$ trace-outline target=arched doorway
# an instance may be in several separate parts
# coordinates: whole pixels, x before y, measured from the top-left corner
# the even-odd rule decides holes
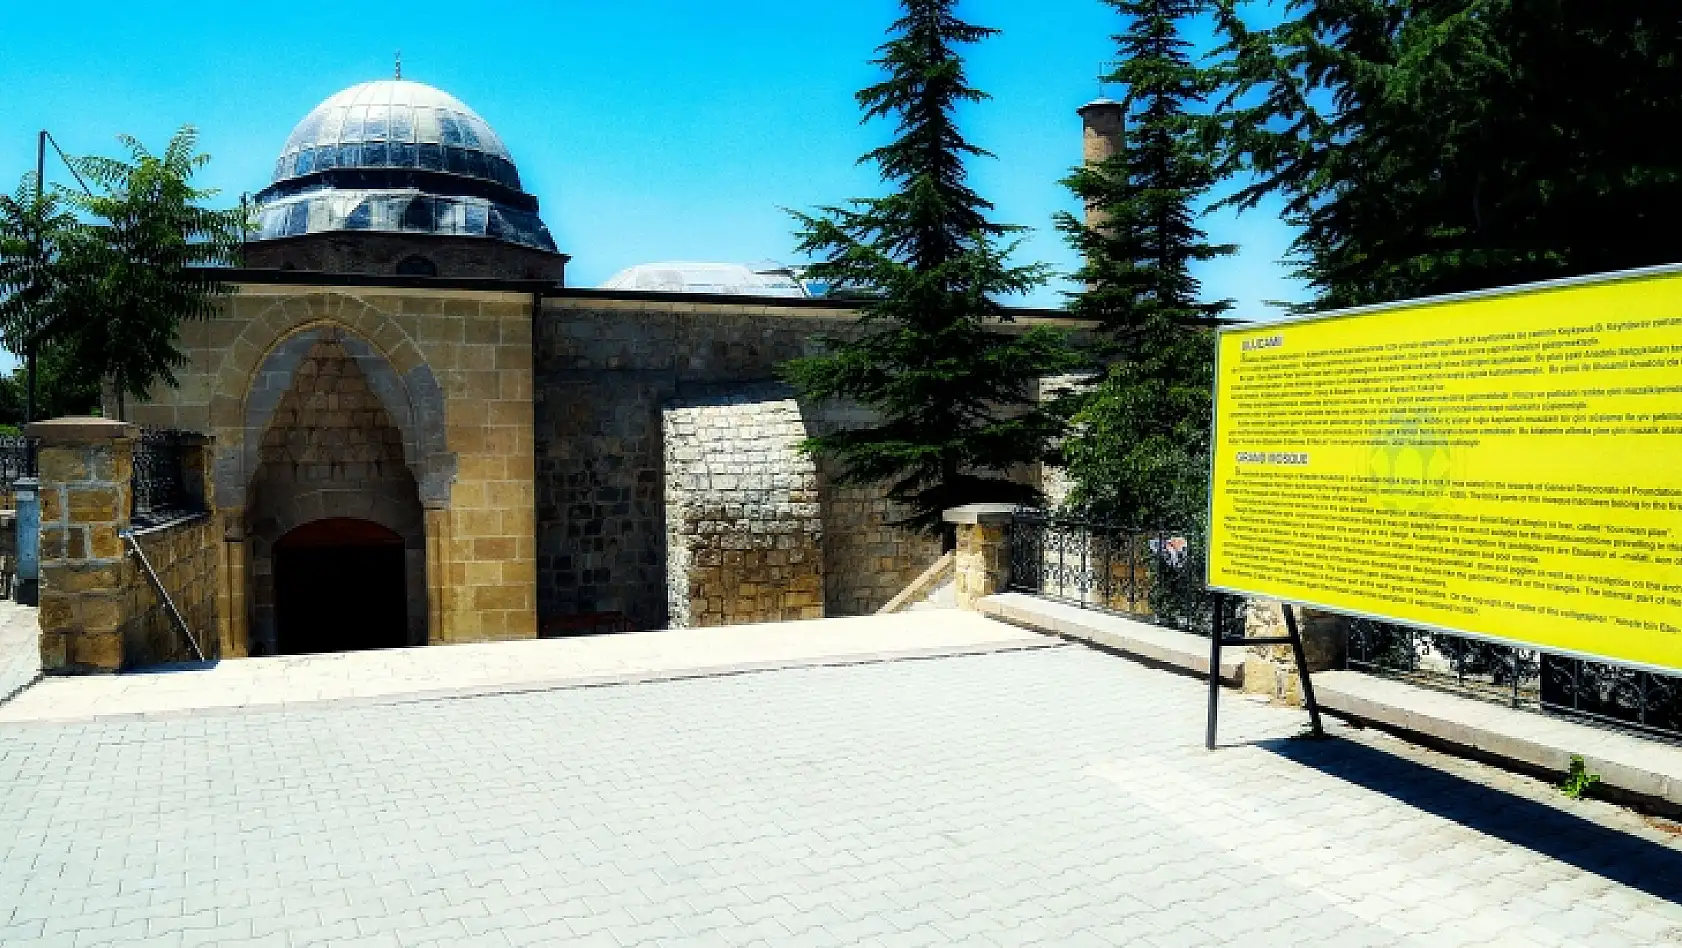
[[[279,654],[299,654],[399,647],[408,644],[407,599],[404,539],[393,531],[367,520],[332,518],[309,523],[287,533],[275,545],[275,603]]]
[[[250,545],[249,654],[263,655],[427,644],[428,613],[424,514],[415,477],[405,457],[405,445],[414,443],[399,425],[413,417],[403,390],[389,365],[362,340],[341,326],[319,325],[288,338],[271,351],[248,399],[247,452],[254,469],[247,492],[246,523]],[[343,577],[388,576],[395,569],[402,571],[396,580],[382,579],[365,605],[359,585],[352,585],[355,602],[333,593]],[[390,631],[388,602],[394,594],[402,600],[403,633]],[[367,628],[344,626],[338,615],[357,615]],[[282,564],[282,543],[290,547]]]

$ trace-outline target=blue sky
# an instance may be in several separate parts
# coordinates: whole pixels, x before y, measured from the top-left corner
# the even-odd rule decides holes
[[[195,123],[213,160],[203,179],[230,203],[261,188],[292,126],[322,99],[355,82],[390,76],[394,51],[402,49],[405,77],[442,87],[473,107],[502,134],[562,250],[573,255],[568,283],[593,286],[627,265],[663,259],[793,260],[791,222],[782,208],[807,208],[877,191],[875,173],[854,160],[888,134],[885,126],[860,126],[852,93],[875,78],[868,61],[897,9],[889,0],[794,4],[756,0],[410,3],[258,4],[10,3],[0,41],[0,185],[9,191],[34,162],[34,131],[46,126],[69,153],[114,152],[119,131],[159,148],[179,124]],[[999,156],[974,166],[976,187],[998,205],[998,219],[1031,227],[1019,257],[1072,271],[1077,261],[1050,225],[1053,212],[1076,207],[1058,181],[1079,158],[1080,128],[1074,109],[1097,95],[1100,64],[1113,58],[1119,19],[1099,0],[969,0],[962,12],[1004,34],[972,50],[971,79],[994,97],[963,116],[970,137]],[[1304,295],[1277,261],[1291,236],[1274,207],[1207,218],[1212,237],[1241,244],[1241,255],[1204,268],[1209,293],[1236,299],[1238,317],[1268,318],[1264,301]],[[1026,304],[1060,306],[1065,282],[1043,289]]]

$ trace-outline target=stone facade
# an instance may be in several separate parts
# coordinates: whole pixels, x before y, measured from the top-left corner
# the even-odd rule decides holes
[[[621,297],[589,291],[565,291],[544,301],[539,318],[536,359],[537,475],[540,610],[547,617],[621,615],[635,628],[659,628],[668,624],[665,448],[661,414],[666,404],[726,387],[772,382],[784,361],[817,352],[820,338],[857,332],[856,312],[819,301],[665,299],[655,295]],[[820,472],[826,615],[866,614],[880,607],[939,556],[938,541],[888,525],[897,518],[876,489],[839,487]],[[800,405],[801,419],[810,434],[857,420],[856,413],[831,405]]]
[[[807,435],[798,402],[782,387],[748,385],[715,395],[683,398],[671,403],[663,412],[667,546],[668,622],[671,627],[701,627],[751,622],[820,618],[824,615],[823,532],[816,465],[799,447]]]
[[[219,636],[238,656],[267,643],[252,635],[264,539],[334,514],[398,521],[415,515],[414,507],[387,493],[384,513],[356,496],[353,473],[377,472],[379,478],[412,485],[420,508],[419,550],[424,556],[426,642],[481,641],[536,636],[536,533],[533,479],[532,294],[501,291],[245,284],[213,319],[182,326],[182,343],[190,361],[178,374],[180,388],[156,391],[152,402],[131,407],[132,422],[208,432],[216,436],[215,497],[224,544]],[[302,366],[326,361],[361,377],[353,392],[319,392],[295,384]],[[332,440],[331,457],[360,468],[295,469],[291,446],[298,437],[308,459]],[[319,424],[347,394],[359,406],[354,414]],[[397,430],[405,472],[389,469],[393,455],[385,439]],[[314,420],[300,427],[298,404],[316,398]],[[276,489],[288,469],[304,477],[289,492]],[[366,394],[375,396],[385,417],[373,412]],[[415,536],[412,520],[394,532]],[[351,431],[365,439],[352,450]],[[284,434],[277,440],[268,436],[276,425]],[[374,446],[376,458],[358,460]]]
[[[283,370],[260,375],[252,396],[259,399],[283,392],[258,449],[259,462],[247,507],[247,522],[251,545],[251,639],[254,651],[267,655],[277,652],[274,547],[291,529],[322,519],[353,518],[376,522],[404,539],[406,565],[409,645],[426,643],[427,617],[424,516],[415,478],[404,461],[402,436],[360,364],[379,372],[379,362],[368,348],[336,326],[324,326],[289,337],[276,351],[293,350]]]
[[[827,615],[841,616],[873,614],[917,579],[942,554],[940,537],[895,526],[906,515],[904,509],[888,500],[881,487],[844,485],[835,479],[833,462],[820,463],[823,489],[824,555],[824,586]]]
[[[129,409],[131,422],[211,433],[215,437],[214,495],[219,552],[216,635],[225,656],[276,651],[275,550],[292,531],[326,520],[368,521],[401,538],[407,553],[409,642],[433,644],[687,623],[873,613],[940,556],[938,539],[894,526],[900,515],[875,487],[844,485],[792,451],[797,438],[869,420],[845,406],[795,404],[786,394],[768,395],[783,362],[819,351],[822,339],[857,332],[857,312],[825,301],[626,293],[478,282],[399,285],[346,276],[320,285],[238,271],[238,291],[215,318],[181,327],[189,364],[177,373],[181,384]],[[764,582],[731,586],[746,605],[693,608],[710,580],[694,575],[701,526],[779,535],[784,497],[804,513],[780,554],[762,562]],[[685,527],[675,513],[706,508],[667,491],[682,464],[703,463],[722,474],[737,449],[763,452],[779,466],[757,499]],[[701,449],[691,457],[667,423],[722,392],[746,412],[773,411],[778,435],[692,436]],[[668,577],[687,590],[674,601]]]

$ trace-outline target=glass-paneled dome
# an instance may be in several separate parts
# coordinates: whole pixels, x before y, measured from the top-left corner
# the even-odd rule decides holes
[[[803,298],[810,295],[791,269],[771,262],[755,266],[727,263],[674,261],[636,265],[622,270],[600,285],[601,289],[625,290],[651,292],[701,293],[796,298]]]
[[[334,231],[408,232],[490,237],[549,251],[557,248],[538,214],[537,199],[522,191],[519,175],[504,144],[488,123],[458,99],[423,83],[397,79],[367,82],[346,89],[325,100],[296,125],[276,163],[270,185],[258,195],[260,240]]]

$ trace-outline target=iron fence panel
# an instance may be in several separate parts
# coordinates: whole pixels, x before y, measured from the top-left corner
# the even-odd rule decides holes
[[[1529,708],[1559,712],[1669,737],[1682,738],[1682,677],[1665,675],[1439,632],[1419,630],[1366,619],[1355,619],[1351,624],[1347,665],[1358,670],[1401,677],[1411,681]]]
[[[21,435],[0,435],[0,493],[7,494],[13,493],[16,481],[22,477],[36,476],[36,439]]]
[[[184,459],[183,439],[188,433],[171,429],[143,428],[134,450],[132,482],[132,519],[136,527],[151,526],[203,512],[202,503],[187,491],[183,465]]]
[[[1011,557],[1011,589],[1104,612],[1140,619],[1202,635],[1210,634],[1216,607],[1230,610],[1229,628],[1242,628],[1245,600],[1209,592],[1204,585],[1204,546],[1201,532],[1166,529],[1139,529],[1091,517],[1032,508],[1018,509],[1009,529]]]

